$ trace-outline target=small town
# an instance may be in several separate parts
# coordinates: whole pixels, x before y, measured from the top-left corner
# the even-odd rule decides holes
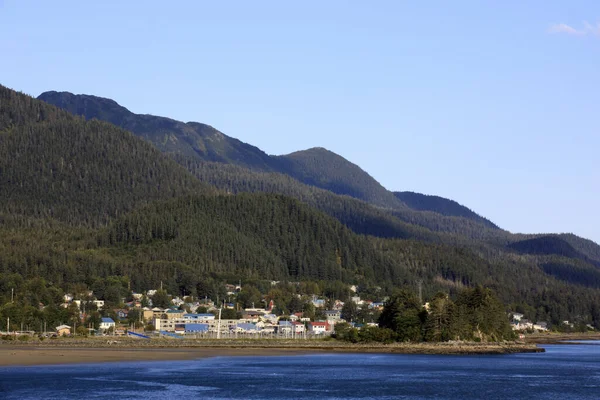
[[[68,293],[63,296],[62,308],[69,310],[74,317],[55,327],[32,327],[24,324],[20,326],[10,325],[10,320],[5,321],[7,329],[0,334],[27,335],[39,334],[51,337],[81,335],[129,336],[136,338],[164,337],[169,338],[235,338],[239,337],[300,339],[319,338],[332,334],[336,324],[346,322],[359,329],[363,326],[377,326],[377,319],[384,306],[384,301],[363,300],[357,293],[357,286],[351,285],[347,289],[351,295],[347,302],[323,297],[295,294],[299,307],[308,310],[285,314],[275,306],[275,302],[267,296],[261,296],[260,302],[267,307],[241,307],[241,302],[235,301],[242,290],[241,283],[234,285],[225,283],[224,288],[229,300],[218,303],[206,298],[171,296],[163,289],[153,289],[140,293],[132,292],[115,308],[107,307],[108,302],[95,296],[93,290],[82,294],[78,297]],[[269,283],[275,287],[299,284],[274,282]]]
[[[295,294],[297,307],[305,310],[286,313],[275,306],[274,300],[265,294],[256,298],[264,307],[242,307],[242,284],[237,284],[225,284],[224,289],[228,300],[217,303],[206,297],[198,299],[191,296],[172,296],[163,289],[151,289],[143,293],[131,292],[115,307],[107,307],[107,301],[96,297],[93,291],[89,290],[76,296],[69,293],[63,295],[62,308],[70,310],[72,318],[54,327],[43,325],[38,328],[23,324],[11,327],[9,317],[5,323],[6,328],[0,335],[29,336],[38,334],[43,337],[86,336],[126,336],[142,339],[158,338],[219,339],[245,338],[302,339],[321,338],[334,334],[336,324],[346,323],[353,328],[360,329],[365,326],[378,327],[378,318],[384,306],[387,296],[378,301],[362,299],[358,293],[358,286],[352,285],[346,287],[350,295],[346,302],[314,295]],[[542,321],[532,322],[521,313],[509,312],[508,316],[513,330],[523,339],[525,333],[545,332],[549,330],[548,323]],[[285,283],[273,280],[270,284],[274,289],[298,286],[299,282]],[[563,321],[563,328],[574,328],[573,322]],[[426,302],[422,308],[429,311],[430,304]],[[593,326],[587,325],[588,330],[594,330]]]

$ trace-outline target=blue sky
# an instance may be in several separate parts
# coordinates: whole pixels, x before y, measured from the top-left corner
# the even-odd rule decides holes
[[[46,90],[61,90],[110,97],[134,112],[155,114],[186,121],[201,121],[276,155],[317,146],[325,147],[361,166],[390,190],[411,190],[455,199],[512,232],[571,232],[600,242],[600,156],[600,73],[600,1],[383,1],[223,2],[107,1],[97,2],[0,0],[0,83],[35,96]]]

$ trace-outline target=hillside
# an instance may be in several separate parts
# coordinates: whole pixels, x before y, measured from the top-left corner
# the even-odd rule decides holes
[[[326,149],[316,148],[281,156],[269,156],[257,148],[220,133],[210,126],[194,122],[184,123],[161,117],[135,114],[111,100],[89,95],[76,95],[66,92],[45,92],[39,98],[88,119],[97,118],[113,123],[144,138],[163,151],[172,154],[201,180],[236,193],[242,191],[281,193],[304,200],[316,197],[313,188],[319,188],[346,198],[333,197],[321,191],[317,194],[322,201],[308,203],[336,217],[356,231],[384,237],[431,237],[431,233],[422,230],[462,235],[470,239],[486,239],[491,237],[495,242],[506,243],[505,232],[494,232],[495,225],[471,212],[467,214],[458,203],[452,207],[424,207],[418,204],[409,207],[358,166]],[[354,202],[347,207],[348,197],[363,201],[375,207]],[[227,166],[209,166],[211,162],[217,162]],[[350,214],[360,208],[358,216]],[[294,179],[281,179],[283,174]]]
[[[530,318],[555,322],[573,318],[600,325],[600,276],[591,261],[597,252],[594,244],[569,235],[545,235],[551,238],[513,236],[472,217],[430,206],[418,211],[407,207],[387,208],[300,182],[292,176],[274,172],[260,172],[229,163],[203,161],[177,153],[169,159],[147,142],[109,123],[78,118],[27,96],[2,88],[0,152],[0,287],[22,287],[24,281],[45,287],[43,300],[28,288],[29,305],[61,297],[56,288],[94,288],[95,292],[119,299],[119,291],[108,294],[114,285],[130,284],[134,290],[143,290],[164,283],[172,293],[208,295],[206,287],[222,288],[222,282],[233,279],[321,281],[344,286],[352,283],[380,289],[378,296],[388,294],[397,286],[411,287],[422,280],[426,297],[441,291],[454,293],[462,287],[491,286],[511,309],[525,311]],[[334,177],[338,166],[351,172],[340,174],[339,181],[355,180],[369,186],[369,179],[337,156],[318,149],[316,159],[302,157],[295,167],[318,174],[317,160],[332,161],[328,175]],[[389,237],[362,236],[355,232]],[[216,187],[230,194],[218,194]]]
[[[135,114],[112,100],[91,95],[75,95],[68,92],[49,91],[41,94],[38,98],[76,115],[80,115],[88,119],[97,119],[109,122],[140,136],[152,143],[162,151],[204,161],[226,163],[262,172],[277,172],[287,174],[304,183],[331,191],[335,193],[354,197],[387,208],[403,208],[403,204],[363,170],[332,152],[322,149],[311,149],[284,156],[270,156],[255,147],[223,134],[209,125],[195,122],[186,123],[158,116]]]
[[[66,288],[93,287],[96,293],[102,293],[109,283],[122,278],[135,292],[163,284],[170,292],[205,296],[207,283],[242,279],[246,281],[292,280],[354,283],[366,288],[380,287],[380,296],[391,293],[395,287],[415,287],[417,281],[423,280],[423,295],[429,297],[440,291],[455,293],[462,288],[482,285],[493,288],[511,309],[525,311],[531,318],[556,322],[577,316],[591,322],[600,323],[600,314],[595,314],[594,307],[600,300],[600,275],[585,265],[561,259],[548,260],[541,268],[527,258],[497,257],[491,260],[466,247],[424,243],[419,241],[381,239],[356,235],[337,221],[295,200],[273,194],[242,194],[234,195],[190,196],[152,203],[113,220],[109,225],[101,229],[81,230],[61,226],[37,227],[34,222],[15,231],[4,224],[0,230],[0,284],[15,280],[15,273],[27,280],[42,278]]]
[[[38,99],[54,105],[73,114],[82,116],[86,119],[97,119],[109,122],[141,137],[153,144],[159,149],[164,152],[179,154],[207,161],[230,163],[262,171],[270,171],[275,169],[276,162],[264,152],[257,148],[225,135],[211,126],[195,122],[184,123],[167,118],[150,115],[135,114],[112,100],[100,97],[87,95],[75,95],[68,92],[61,92],[50,91],[41,94]]]
[[[200,180],[235,193],[243,191],[281,193],[306,201],[313,199],[310,204],[334,216],[357,232],[384,237],[414,238],[452,243],[464,243],[473,240],[480,240],[502,246],[521,239],[522,235],[514,236],[497,228],[495,224],[453,201],[437,197],[403,192],[391,193],[356,165],[325,149],[312,149],[283,156],[270,156],[257,148],[225,135],[207,125],[193,122],[185,123],[166,118],[132,113],[112,100],[89,95],[76,95],[66,92],[45,92],[39,98],[88,119],[96,118],[110,122],[141,136],[161,150],[175,156],[179,163],[189,168]],[[591,259],[600,260],[600,245],[574,236],[567,239],[584,253],[592,254]],[[53,107],[32,103],[40,111],[32,110],[36,118],[51,117],[59,111]],[[213,161],[220,164],[201,171]],[[317,187],[330,192],[314,192]],[[349,197],[365,202],[350,202]],[[334,198],[331,193],[345,195]],[[285,175],[294,179],[281,178]]]
[[[163,155],[152,146],[129,133],[105,122],[93,121],[86,122],[45,103],[0,86],[0,122],[2,129],[0,133],[0,212],[56,219],[71,223],[93,226],[107,223],[112,217],[154,200],[171,198],[185,194],[215,192],[212,188],[199,182],[184,169]]]
[[[406,208],[406,206],[372,177],[358,166],[338,155],[324,148],[313,148],[308,150],[300,151],[277,157],[283,162],[284,172],[306,184],[322,188],[338,194],[347,195],[381,207],[396,209]]]
[[[498,226],[464,206],[455,201],[441,197],[432,195],[428,195],[412,192],[394,192],[394,195],[411,209],[419,211],[431,211],[445,216],[454,217],[463,217],[481,223],[490,228],[498,228]]]

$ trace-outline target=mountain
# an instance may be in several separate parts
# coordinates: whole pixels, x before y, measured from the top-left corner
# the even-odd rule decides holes
[[[179,162],[192,170],[198,179],[235,193],[242,191],[281,193],[303,200],[313,199],[310,204],[338,218],[357,232],[386,237],[415,238],[456,243],[473,240],[484,241],[499,246],[540,235],[513,235],[498,228],[495,224],[465,207],[449,199],[407,192],[389,192],[358,166],[325,149],[316,148],[281,156],[269,156],[258,148],[230,137],[207,125],[193,122],[185,123],[166,118],[132,113],[112,100],[99,97],[51,91],[40,94],[40,99],[88,119],[96,118],[110,122],[130,131],[152,143],[164,152],[174,155]],[[594,242],[567,234],[564,238],[581,253],[596,261],[600,261],[600,246]],[[55,108],[44,108],[37,117],[57,112]],[[314,188],[321,188],[331,193],[315,192]],[[360,200],[365,203],[350,202],[349,197]],[[211,162],[221,163],[221,166],[209,166]],[[334,198],[330,193],[343,196]],[[293,178],[287,180],[283,175]]]
[[[471,238],[482,238],[504,236],[503,232],[492,232],[493,223],[461,216],[448,217],[431,211],[413,210],[359,167],[333,152],[319,147],[282,156],[270,156],[255,147],[227,136],[207,125],[192,122],[185,123],[166,118],[132,113],[112,100],[91,96],[52,91],[41,94],[38,98],[88,119],[96,118],[110,122],[130,131],[152,143],[158,148],[175,156],[178,161],[194,172],[199,179],[234,192],[245,191],[261,191],[286,194],[302,200],[320,198],[319,205],[311,204],[335,216],[358,232],[387,237],[414,237],[421,238],[432,235],[421,230],[464,235]],[[317,197],[312,188],[319,188],[344,197],[337,198],[320,191]],[[347,207],[349,197],[366,202],[372,207],[355,202]],[[209,162],[217,162],[229,166],[207,168]],[[420,231],[415,235],[409,232],[415,229]],[[283,174],[294,179],[282,179]],[[349,214],[359,209],[359,214]],[[277,181],[277,186],[270,181]]]
[[[544,235],[511,243],[507,247],[520,253],[541,256],[545,255],[548,256],[554,255],[570,259],[578,259],[600,268],[600,261],[580,252],[570,243],[562,237],[557,235]]]
[[[454,293],[462,287],[482,285],[493,288],[511,310],[524,311],[529,318],[554,322],[575,318],[600,327],[600,274],[590,260],[598,254],[594,244],[569,235],[511,235],[469,215],[459,215],[438,205],[411,209],[394,196],[399,205],[389,208],[306,184],[292,176],[319,176],[320,163],[325,171],[319,185],[351,187],[352,179],[365,186],[375,184],[338,156],[319,149],[303,154],[277,158],[277,166],[285,165],[288,173],[254,170],[232,163],[207,161],[179,153],[167,157],[148,142],[107,122],[88,121],[3,87],[0,96],[0,287],[22,287],[23,280],[47,289],[52,286],[52,298],[62,299],[57,289],[92,288],[98,293],[108,292],[115,284],[141,290],[164,283],[172,293],[205,294],[204,282],[212,281],[222,288],[222,281],[241,278],[263,283],[269,292],[271,279],[320,282],[345,288],[352,282],[374,290],[381,286],[380,298],[399,286],[413,286],[421,280],[425,297],[440,291]],[[387,202],[386,197],[371,197],[369,201]],[[360,235],[351,230],[382,236],[387,238]],[[120,301],[120,291],[113,292],[113,297]],[[359,191],[354,196],[370,195]],[[36,298],[29,304],[40,305]]]
[[[283,162],[284,172],[306,184],[322,188],[338,194],[347,195],[383,207],[397,209],[407,207],[372,177],[358,166],[350,162],[344,158],[324,148],[312,148],[307,150],[295,152],[287,155],[276,157]]]
[[[411,209],[421,211],[431,211],[445,216],[456,217],[464,217],[481,223],[490,228],[499,229],[498,226],[485,218],[480,216],[468,208],[456,202],[456,201],[433,195],[427,195],[406,191],[404,192],[394,192],[394,195]]]
[[[87,95],[75,95],[68,92],[49,91],[41,94],[38,99],[54,105],[73,114],[82,116],[86,119],[97,119],[109,122],[141,137],[153,144],[162,151],[197,158],[202,160],[229,163],[261,171],[271,171],[277,168],[277,162],[259,149],[223,134],[211,126],[195,122],[186,123],[159,116],[135,114],[112,100],[100,97]]]
[[[216,192],[213,188],[201,183],[183,168],[150,145],[128,132],[108,123],[97,121],[85,121],[41,101],[0,86],[0,212],[55,219],[69,223],[93,226],[106,223],[113,217],[154,200],[171,198],[186,194]]]
[[[162,151],[204,161],[225,163],[239,166],[260,172],[277,172],[287,174],[304,183],[331,191],[337,194],[348,195],[385,208],[403,208],[404,204],[364,171],[335,153],[319,148],[302,151],[283,156],[269,156],[258,148],[228,136],[208,125],[196,122],[186,123],[158,116],[134,114],[111,99],[87,95],[77,95],[67,92],[50,91],[41,94],[38,98],[74,114],[90,119],[97,119],[109,122],[142,137],[153,144]]]

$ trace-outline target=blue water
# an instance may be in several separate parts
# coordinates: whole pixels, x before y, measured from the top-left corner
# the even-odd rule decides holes
[[[247,357],[221,357],[188,361],[162,362],[143,362],[0,368],[0,399],[225,399],[508,399],[600,399],[600,344],[547,346],[547,353],[486,356],[450,356],[363,354],[326,354],[291,356]]]

